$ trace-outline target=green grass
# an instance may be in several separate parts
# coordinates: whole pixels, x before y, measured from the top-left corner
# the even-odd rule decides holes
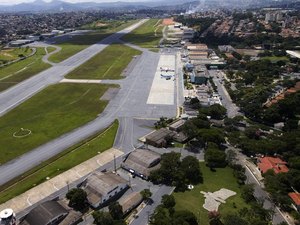
[[[136,20],[132,20],[122,23],[116,23],[117,25],[108,26],[106,29],[102,29],[93,31],[85,34],[76,36],[66,42],[56,44],[62,48],[61,51],[49,57],[49,61],[57,63],[62,61],[68,58],[89,46],[98,42],[112,34],[125,28],[137,22]],[[89,26],[85,28],[89,29]]]
[[[154,50],[158,48],[157,47],[162,37],[162,31],[163,27],[161,24],[161,20],[157,19],[151,19],[145,23],[122,38],[124,41],[132,43],[141,47],[156,51]]]
[[[101,101],[100,98],[106,91],[110,87],[114,85],[82,84],[56,84],[45,89],[0,118],[0,137],[1,153],[0,164],[5,163],[27,152],[80,126],[96,118],[98,114],[102,112],[109,101]],[[17,138],[13,137],[14,132],[19,132],[21,128],[32,130],[32,134],[23,138]]]
[[[56,48],[51,46],[47,47],[48,54],[56,50]]]
[[[104,50],[82,65],[76,69],[66,76],[67,78],[82,79],[120,79],[123,71],[132,60],[133,56],[142,54],[141,52],[132,48],[119,44],[113,44],[104,49]]]
[[[27,172],[20,177],[17,178],[8,184],[1,187],[0,198],[0,204],[5,202],[25,192],[35,186],[41,183],[45,182],[47,177],[51,178],[58,175],[87,160],[95,156],[100,152],[103,152],[108,149],[112,147],[113,145],[118,128],[118,121],[115,121],[111,126],[104,131],[102,131],[93,137],[78,144],[69,148],[57,156],[43,163],[37,167]]]
[[[193,212],[197,217],[201,225],[209,225],[208,211],[203,208],[205,198],[199,191],[209,192],[213,192],[217,191],[222,188],[226,188],[230,190],[234,191],[238,194],[226,200],[226,204],[220,204],[219,211],[222,217],[231,213],[237,212],[240,208],[247,207],[247,205],[242,198],[240,193],[240,189],[237,183],[236,179],[233,175],[232,169],[227,167],[218,169],[213,173],[209,168],[205,166],[205,163],[200,163],[201,169],[203,176],[204,180],[203,184],[197,185],[193,190],[184,192],[185,193],[179,192],[173,194],[176,200],[176,206],[175,206],[177,210],[189,210]],[[234,202],[237,208],[234,207]]]
[[[286,56],[276,57],[278,56],[270,56],[266,57],[262,57],[261,59],[269,60],[274,63],[278,62],[279,61],[287,61],[285,62],[289,61],[288,57]]]
[[[47,64],[42,61],[42,57],[46,54],[44,48],[37,48],[37,50],[36,54],[30,57],[20,61],[4,67],[0,68],[0,91],[1,91],[5,90],[14,85],[48,68],[52,66],[48,64]]]
[[[25,47],[21,48],[14,48],[2,50],[0,50],[0,61],[4,61],[2,62],[8,61],[12,61],[18,59],[20,54],[21,55],[28,56],[33,51],[29,48],[24,48]]]

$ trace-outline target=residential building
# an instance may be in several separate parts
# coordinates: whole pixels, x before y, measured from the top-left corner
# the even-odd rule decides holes
[[[266,173],[269,170],[273,170],[276,174],[280,173],[284,173],[289,171],[288,167],[287,166],[287,162],[286,162],[281,159],[277,157],[260,157],[262,158],[258,158],[258,167],[259,169],[262,174]]]
[[[299,212],[300,212],[300,193],[296,192],[293,192],[288,194],[291,199],[293,202],[293,206],[295,209],[296,210]]]

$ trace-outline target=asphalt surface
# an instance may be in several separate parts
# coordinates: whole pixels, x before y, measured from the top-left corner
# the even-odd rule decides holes
[[[223,105],[227,110],[227,114],[229,118],[232,118],[236,116],[241,115],[240,111],[239,113],[239,109],[232,101],[232,100],[223,84],[222,78],[223,79],[222,75],[223,74],[216,70],[210,70],[209,73],[213,78],[213,80],[216,85],[218,89],[218,92],[221,97],[221,101]]]

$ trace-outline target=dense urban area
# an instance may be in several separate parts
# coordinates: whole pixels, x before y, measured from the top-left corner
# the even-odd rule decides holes
[[[208,1],[188,1],[131,3],[68,3],[55,0],[49,3],[39,1],[0,7],[0,210],[0,225],[188,225],[300,225],[300,2],[291,0],[283,1]]]

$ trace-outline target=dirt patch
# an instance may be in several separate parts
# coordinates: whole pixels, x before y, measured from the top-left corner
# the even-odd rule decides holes
[[[104,100],[108,101],[112,99],[118,94],[119,90],[119,88],[109,88],[100,99],[100,100]]]
[[[103,27],[107,26],[107,24],[99,22],[98,21],[95,25],[95,27]]]
[[[164,18],[162,24],[166,26],[173,25],[176,23],[174,22],[173,18],[166,18],[165,20]]]

